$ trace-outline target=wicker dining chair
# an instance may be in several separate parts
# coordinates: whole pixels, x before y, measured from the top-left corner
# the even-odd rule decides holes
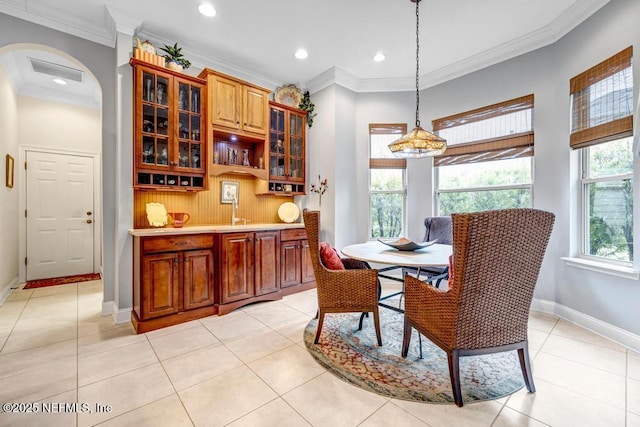
[[[320,212],[303,209],[303,216],[317,288],[318,306],[318,324],[314,344],[318,343],[321,333],[325,314],[330,313],[360,312],[365,314],[372,311],[378,345],[382,347],[378,307],[378,270],[367,268],[353,268],[367,265],[359,260],[343,259],[346,270],[328,270],[321,261],[319,247]],[[362,316],[360,324],[362,326]]]
[[[452,214],[453,228],[453,244],[452,269],[448,291],[442,291],[410,276],[405,276],[405,317],[402,352],[403,358],[407,355],[413,327],[447,353],[454,400],[457,406],[463,406],[460,384],[459,357],[517,350],[525,385],[530,392],[535,392],[528,351],[527,325],[533,293],[555,218],[553,213],[533,209],[508,209],[486,212]]]

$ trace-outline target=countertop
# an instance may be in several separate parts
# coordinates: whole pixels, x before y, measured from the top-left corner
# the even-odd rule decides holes
[[[129,234],[138,237],[142,237],[164,235],[192,234],[211,233],[226,233],[242,231],[253,231],[272,230],[289,229],[304,228],[304,223],[249,223],[246,225],[203,225],[185,226],[180,228],[175,228],[170,226],[159,228],[130,229]]]

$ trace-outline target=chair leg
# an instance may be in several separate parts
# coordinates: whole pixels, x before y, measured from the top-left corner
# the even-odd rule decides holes
[[[362,330],[364,318],[367,317],[369,317],[369,313],[367,312],[363,312],[360,317],[358,330]]]
[[[382,343],[380,326],[379,317],[379,311],[377,305],[373,310],[374,323],[378,345],[380,346],[384,345]]]
[[[533,379],[529,356],[528,347],[528,341],[525,341],[523,348],[518,348],[518,354],[523,375],[526,387],[529,392],[535,393],[535,387]]]
[[[404,359],[407,356],[411,338],[412,327],[406,315],[405,314],[404,323],[403,341],[401,355]]]
[[[449,368],[453,394],[455,403],[458,407],[462,407],[463,405],[460,383],[459,366],[459,355],[457,350],[453,350],[451,353],[447,353]]]
[[[321,334],[324,319],[325,315],[324,311],[320,310],[319,311],[319,317],[317,326],[317,330],[314,342],[314,344],[318,344],[319,338]]]

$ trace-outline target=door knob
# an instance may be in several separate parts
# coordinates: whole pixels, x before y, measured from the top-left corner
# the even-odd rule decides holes
[[[87,213],[86,214],[90,216],[91,214],[92,216],[92,212],[91,211],[87,211]]]
[[[90,224],[93,222],[91,219],[87,219],[86,221],[89,225]]]

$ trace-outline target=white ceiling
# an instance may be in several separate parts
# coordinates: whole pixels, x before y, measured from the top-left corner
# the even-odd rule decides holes
[[[138,0],[0,0],[0,12],[21,18],[109,46],[115,46],[115,30],[134,33],[143,39],[148,38],[157,46],[178,43],[192,63],[194,72],[205,66],[239,76],[272,88],[284,83],[293,83],[315,91],[336,80],[357,91],[412,90],[415,84],[415,4],[408,0]],[[422,0],[420,4],[420,71],[422,88],[434,85],[553,43],[605,5],[611,0]],[[217,9],[217,15],[211,19],[200,15],[196,9],[201,2],[209,2]],[[293,57],[295,50],[302,47],[310,53],[304,61]],[[385,62],[377,63],[371,59],[379,51],[386,56]]]

